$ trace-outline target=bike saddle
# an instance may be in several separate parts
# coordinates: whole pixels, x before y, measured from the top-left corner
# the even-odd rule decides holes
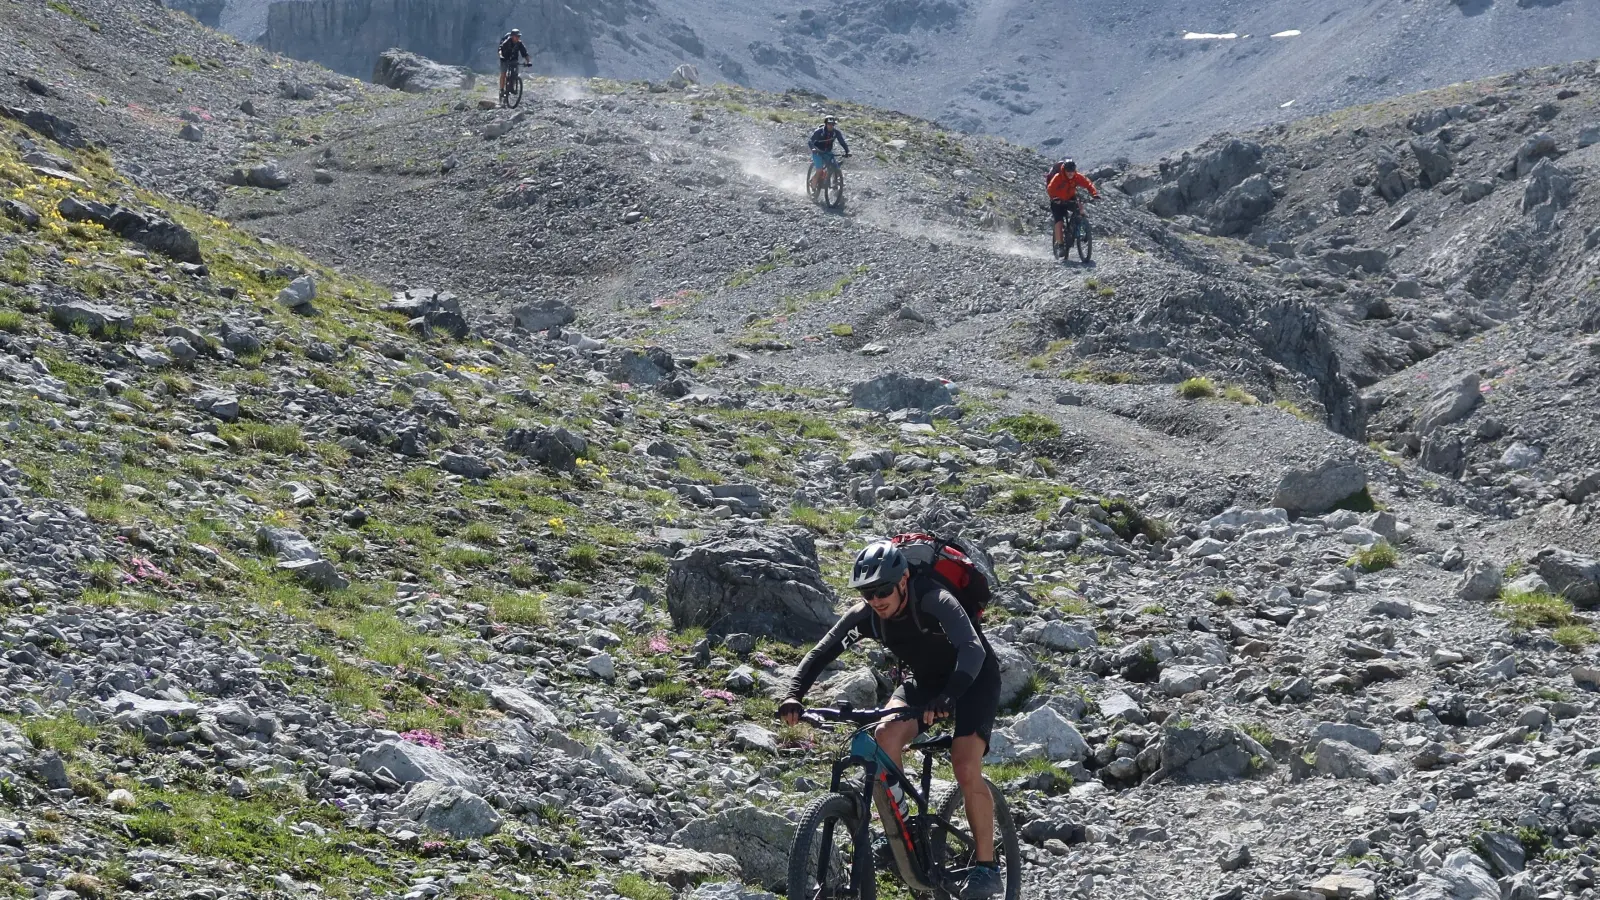
[[[918,751],[927,750],[947,750],[951,748],[953,739],[948,733],[933,737],[925,737],[917,739],[909,745],[909,749]]]

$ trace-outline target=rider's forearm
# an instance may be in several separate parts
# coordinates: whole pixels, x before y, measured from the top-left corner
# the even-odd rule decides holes
[[[803,699],[823,670],[842,654],[846,635],[858,625],[859,607],[840,619],[814,648],[806,654],[784,691],[785,698]]]

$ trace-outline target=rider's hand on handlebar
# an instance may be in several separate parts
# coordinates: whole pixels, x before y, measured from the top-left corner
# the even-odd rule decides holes
[[[777,715],[786,725],[793,726],[799,722],[804,710],[804,706],[797,698],[787,698],[779,705]]]
[[[953,700],[946,695],[941,695],[925,705],[922,716],[923,724],[930,726],[936,721],[950,717],[953,713]]]

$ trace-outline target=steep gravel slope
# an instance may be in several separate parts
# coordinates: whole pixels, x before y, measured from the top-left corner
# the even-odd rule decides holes
[[[1260,154],[1221,141],[1162,171],[1104,172],[1097,264],[1061,266],[1041,251],[1037,156],[1001,142],[964,140],[897,114],[847,107],[859,144],[844,212],[822,212],[797,193],[800,132],[816,98],[593,81],[534,83],[520,112],[478,109],[479,93],[404,96],[217,40],[163,9],[111,0],[6,5],[0,156],[0,893],[22,897],[336,897],[759,900],[786,886],[783,856],[800,806],[819,795],[835,734],[776,726],[774,692],[838,601],[852,552],[871,536],[916,527],[961,533],[981,547],[998,580],[986,629],[1004,661],[1006,704],[989,769],[1024,826],[1024,897],[1593,898],[1600,701],[1592,611],[1600,602],[1592,460],[1581,441],[1593,404],[1588,170],[1577,144],[1595,67],[1537,71],[1472,89],[1492,102],[1428,96],[1252,137]],[[1433,433],[1486,442],[1485,411],[1515,428],[1553,429],[1544,458],[1566,470],[1439,474]],[[1428,401],[1429,434],[1379,394],[1482,354],[1563,373],[1560,387],[1502,372]],[[1365,155],[1399,145],[1402,130],[1443,142],[1465,175],[1512,157],[1476,204],[1452,201],[1431,143],[1396,165]],[[879,702],[886,659],[852,652],[814,696]],[[1387,363],[1374,330],[1411,324],[1419,352]],[[1409,205],[1405,251],[1370,252]],[[1450,243],[1484,246],[1483,229],[1513,237],[1499,262]],[[1515,161],[1538,120],[1558,134],[1554,157],[1541,143]],[[1465,125],[1411,115],[1466,104]],[[1411,182],[1391,213],[1378,190]],[[1552,401],[1567,419],[1534,419]]]

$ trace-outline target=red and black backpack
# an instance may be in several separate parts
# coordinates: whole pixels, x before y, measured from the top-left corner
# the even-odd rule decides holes
[[[954,596],[972,619],[975,628],[981,626],[983,615],[992,598],[990,577],[977,561],[978,557],[971,546],[957,538],[943,538],[923,533],[906,533],[889,539],[907,559],[914,587],[914,596],[919,599],[932,586],[943,588]],[[911,606],[915,614],[915,602]]]

